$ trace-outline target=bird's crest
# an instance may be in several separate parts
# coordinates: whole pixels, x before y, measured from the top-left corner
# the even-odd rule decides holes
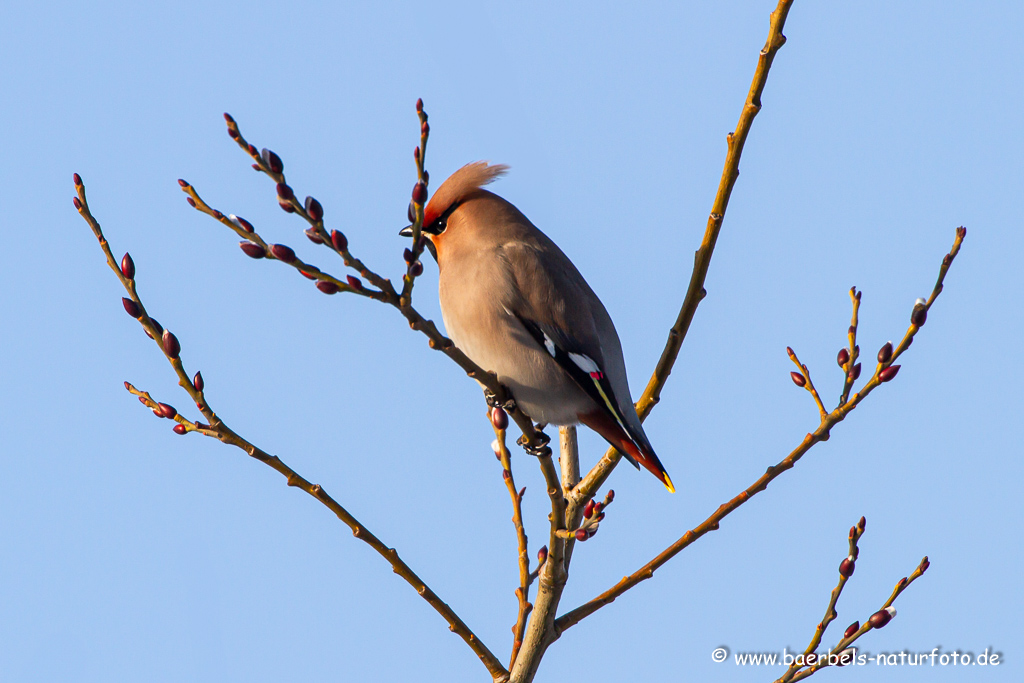
[[[503,164],[490,165],[487,161],[478,161],[466,165],[455,172],[443,182],[433,195],[424,210],[423,225],[428,226],[432,223],[454,204],[460,201],[473,191],[492,182],[507,171],[509,167]]]

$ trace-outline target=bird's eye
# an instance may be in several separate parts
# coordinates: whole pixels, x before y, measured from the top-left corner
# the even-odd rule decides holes
[[[435,222],[435,233],[438,234],[444,232],[447,227],[447,217],[442,217]]]

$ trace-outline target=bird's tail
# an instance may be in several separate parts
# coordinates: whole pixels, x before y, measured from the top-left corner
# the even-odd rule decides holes
[[[605,412],[594,412],[578,416],[581,422],[599,434],[614,447],[630,459],[641,465],[659,479],[671,493],[675,492],[674,486],[668,474],[652,448],[645,442],[642,447],[636,442],[641,441],[646,442],[646,439],[634,439],[621,425]]]

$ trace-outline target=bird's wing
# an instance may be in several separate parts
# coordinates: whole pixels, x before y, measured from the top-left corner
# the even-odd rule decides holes
[[[553,243],[545,238],[531,243],[520,240],[502,245],[501,255],[515,281],[514,296],[509,312],[516,317],[530,335],[592,400],[615,421],[642,452],[650,450],[649,442],[632,423],[640,420],[629,419],[625,406],[631,407],[623,367],[621,383],[616,381],[621,363],[621,350],[616,336],[606,355],[599,329],[610,327],[610,319],[599,300],[573,265]],[[633,466],[640,467],[630,454],[624,453]]]

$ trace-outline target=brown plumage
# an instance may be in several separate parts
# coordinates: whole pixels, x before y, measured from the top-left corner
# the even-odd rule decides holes
[[[632,461],[652,471],[672,492],[673,486],[645,434],[631,398],[619,339],[608,312],[573,264],[554,243],[509,202],[482,188],[507,171],[507,166],[476,162],[459,169],[440,186],[424,209],[423,233],[428,237],[439,266],[439,293],[442,313],[449,336],[477,365],[496,373],[528,415],[539,422],[560,425],[586,423]]]

